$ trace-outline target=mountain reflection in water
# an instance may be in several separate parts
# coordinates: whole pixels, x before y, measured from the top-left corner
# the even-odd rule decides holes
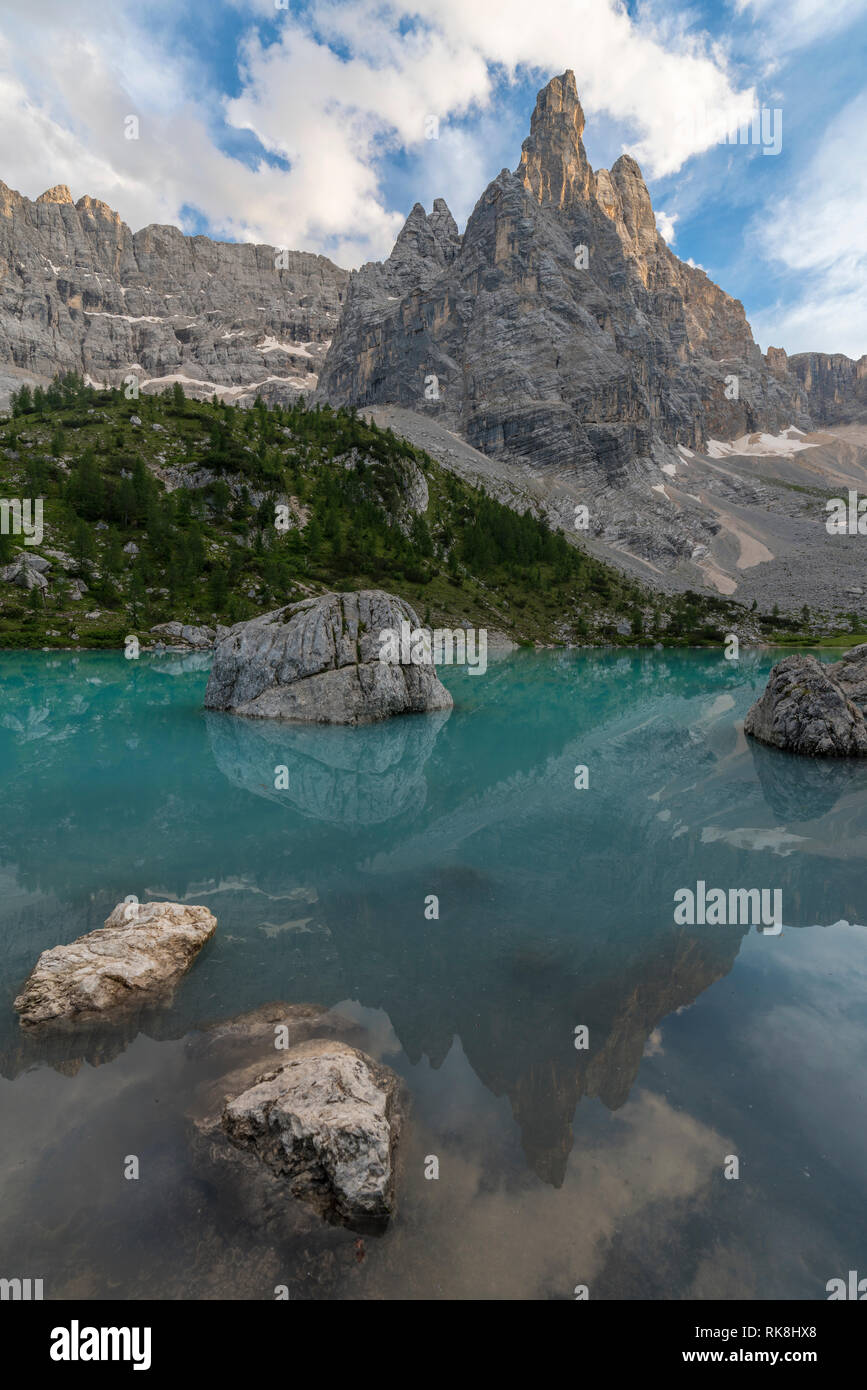
[[[0,1171],[15,1200],[0,1221],[0,1242],[22,1263],[68,1288],[75,1264],[92,1270],[84,1296],[272,1297],[270,1267],[302,1297],[568,1297],[578,1281],[599,1297],[824,1297],[824,1281],[853,1264],[863,1237],[865,1126],[850,1079],[865,1063],[863,854],[867,845],[867,766],[799,760],[744,740],[742,717],[763,686],[773,655],[750,653],[738,664],[705,653],[517,653],[475,678],[445,670],[455,710],[358,729],[302,728],[204,713],[202,661],[101,655],[1,655],[4,804],[0,819],[2,981],[0,1103],[8,1115]],[[403,1073],[413,1096],[413,1117],[402,1143],[397,1219],[361,1264],[342,1255],[347,1234],[302,1224],[262,1262],[263,1235],[189,1166],[185,1113],[199,1073],[183,1040],[200,1028],[275,1000],[333,1009],[359,1044]],[[31,1040],[20,1033],[10,1002],[41,950],[94,929],[127,894],[205,903],[218,917],[218,933],[165,1009],[114,1027]],[[744,927],[675,927],[674,892],[697,883],[782,890],[784,932],[774,939]],[[121,1157],[146,1147],[161,1184],[122,1184]],[[173,1212],[174,1236],[150,1230],[162,1202]],[[721,1176],[728,1153],[743,1159],[737,1183]],[[440,1180],[423,1179],[424,1156],[440,1156]],[[589,788],[575,789],[576,766],[588,766]],[[579,1025],[590,1030],[586,1051],[574,1046]],[[438,897],[439,918],[424,915],[430,894]],[[120,1158],[103,1156],[107,1134]]]

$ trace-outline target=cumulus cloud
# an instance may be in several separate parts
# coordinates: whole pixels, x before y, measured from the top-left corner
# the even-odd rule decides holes
[[[58,181],[111,202],[133,226],[157,219],[183,224],[183,208],[194,206],[217,234],[327,252],[346,265],[388,252],[406,209],[388,206],[382,163],[394,154],[418,163],[427,184],[438,173],[441,192],[463,211],[497,167],[488,167],[492,154],[504,156],[490,127],[496,84],[531,74],[541,82],[568,65],[574,67],[586,113],[603,112],[623,125],[629,149],[653,176],[676,171],[688,157],[714,143],[708,113],[726,112],[726,120],[746,118],[756,102],[752,90],[738,91],[720,51],[705,37],[665,29],[628,13],[618,0],[545,0],[528,24],[525,0],[442,0],[433,8],[411,0],[315,0],[302,10],[276,11],[272,0],[235,0],[246,30],[239,51],[239,90],[226,100],[207,85],[193,45],[171,43],[171,7],[158,1],[143,11],[133,0],[27,0],[9,0],[5,8],[0,66],[0,116],[5,134],[3,179],[32,196]],[[248,132],[266,155],[250,164],[233,157],[220,131]],[[141,118],[141,140],[123,140],[123,118],[132,112]],[[426,139],[431,116],[441,123],[441,144]]]

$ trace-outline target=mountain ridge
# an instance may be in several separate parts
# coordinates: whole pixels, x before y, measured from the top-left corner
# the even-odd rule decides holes
[[[256,396],[289,401],[313,389],[341,308],[348,273],[322,255],[244,243],[222,243],[203,236],[186,237],[177,227],[153,223],[134,233],[111,207],[87,194],[74,201],[68,186],[59,183],[32,201],[0,182],[0,403],[24,383],[46,386],[57,372],[76,372],[100,385],[118,385],[133,376],[141,389],[161,390],[179,380],[189,396],[212,396],[251,405]]]
[[[741,303],[672,252],[660,234],[640,166],[625,153],[608,169],[592,169],[583,144],[584,114],[570,70],[541,88],[515,170],[503,169],[484,189],[461,234],[444,198],[413,206],[389,256],[350,273],[314,253],[215,241],[154,223],[134,233],[106,203],[57,184],[32,201],[0,183],[0,404],[24,383],[47,385],[56,372],[76,372],[97,385],[130,384],[147,395],[177,384],[190,396],[241,404],[290,404],[299,398],[390,412],[391,423],[453,470],[475,479],[483,456],[497,467],[496,495],[519,511],[531,501],[557,530],[574,531],[578,503],[589,511],[589,527],[580,538],[593,553],[660,589],[700,589],[792,605],[808,561],[812,602],[831,605],[833,588],[858,586],[841,541],[826,556],[820,493],[858,485],[867,473],[867,356],[759,350]]]
[[[516,171],[502,170],[481,195],[461,237],[453,237],[446,256],[421,205],[416,204],[385,263],[370,262],[351,274],[346,306],[318,385],[319,398],[338,404],[389,403],[430,412],[424,390],[425,376],[437,376],[439,415],[449,418],[471,445],[557,465],[567,452],[591,454],[607,441],[587,439],[578,427],[585,412],[568,401],[578,370],[562,372],[562,354],[533,343],[534,380],[517,392],[508,383],[509,411],[502,410],[483,359],[481,391],[455,379],[459,373],[476,376],[482,356],[466,325],[485,309],[484,298],[493,288],[473,261],[487,248],[486,271],[511,273],[514,303],[505,305],[498,328],[512,326],[519,313],[541,305],[553,343],[576,333],[593,356],[599,394],[589,393],[594,426],[632,424],[625,443],[629,453],[649,448],[645,425],[671,443],[698,449],[711,436],[733,439],[757,429],[811,426],[810,372],[789,370],[790,360],[776,348],[764,357],[752,336],[742,304],[713,283],[704,271],[678,259],[658,232],[648,191],[636,161],[624,153],[609,170],[592,170],[583,147],[584,116],[571,70],[541,89]],[[547,396],[556,398],[573,417],[568,429],[549,418],[547,432],[521,431],[520,417]],[[410,326],[401,295],[429,295]],[[405,352],[408,340],[421,335],[428,361]],[[438,198],[431,216],[454,223],[444,201]],[[659,331],[641,337],[641,317],[649,318]],[[711,374],[696,358],[730,369]],[[583,272],[577,263],[582,246],[589,262]],[[616,447],[615,431],[609,429],[608,447]],[[494,331],[497,345],[509,339]],[[828,354],[811,354],[822,364]]]
[[[158,390],[178,376],[190,396],[214,393],[250,405],[257,390],[267,399],[288,401],[317,386],[349,282],[378,265],[389,266],[401,289],[410,290],[426,286],[457,257],[465,240],[443,198],[435,198],[430,215],[416,202],[386,263],[371,262],[351,273],[318,253],[186,235],[172,224],[150,223],[134,233],[109,204],[86,193],[75,200],[67,184],[58,183],[32,200],[0,182],[0,407],[20,384],[47,385],[57,371],[71,370],[113,385],[132,372],[146,389]],[[541,89],[515,175],[537,202],[565,211],[574,200],[594,200],[614,226],[624,255],[647,290],[663,264],[679,268],[688,309],[697,306],[710,285],[733,316],[726,341],[717,333],[712,346],[720,361],[725,351],[757,350],[741,303],[714,284],[703,270],[677,258],[657,232],[651,200],[637,162],[623,153],[609,169],[592,170],[582,143],[585,121],[572,71],[568,70]],[[782,348],[770,347],[763,359],[769,373],[785,384],[790,398],[820,425],[867,418],[867,354],[856,360],[839,353],[805,352],[788,356]],[[205,295],[201,282],[213,270],[243,270],[236,300]],[[690,349],[701,348],[701,327],[692,311],[683,320]],[[102,325],[80,321],[101,316],[115,318],[111,337],[100,332]],[[260,292],[275,299],[250,317],[250,303]],[[131,286],[107,285],[124,269],[139,281]],[[117,329],[120,322],[151,323],[150,330]],[[177,318],[194,319],[179,337],[172,332]],[[183,299],[183,312],[170,314],[165,299]],[[55,264],[47,253],[53,247],[68,264]],[[124,314],[128,307],[158,310],[148,314]],[[205,314],[223,337],[210,338]],[[82,286],[81,278],[98,278],[100,285]]]
[[[541,88],[515,171],[504,169],[486,186],[459,237],[442,199],[430,215],[416,203],[387,260],[368,263],[350,276],[345,306],[319,379],[315,400],[370,410],[388,407],[437,426],[521,476],[545,476],[546,508],[552,523],[568,531],[578,503],[589,511],[587,542],[598,541],[611,561],[642,570],[649,582],[733,593],[744,585],[742,572],[781,558],[773,584],[775,602],[791,603],[792,565],[800,564],[817,522],[797,492],[813,486],[813,477],[760,476],[752,457],[745,478],[715,462],[724,454],[790,454],[798,448],[825,448],[831,476],[856,442],[811,437],[815,422],[860,421],[867,366],[838,355],[789,356],[775,347],[763,355],[753,336],[742,304],[672,252],[658,231],[649,193],[636,160],[624,153],[609,170],[592,170],[583,145],[584,118],[573,74],[568,71]],[[781,533],[768,537],[767,510],[788,514]]]

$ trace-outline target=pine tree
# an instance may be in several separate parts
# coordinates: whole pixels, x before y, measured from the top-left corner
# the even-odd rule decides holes
[[[23,415],[31,412],[33,408],[33,403],[31,389],[29,385],[25,384],[17,392],[13,392],[11,396],[10,401],[13,416]]]

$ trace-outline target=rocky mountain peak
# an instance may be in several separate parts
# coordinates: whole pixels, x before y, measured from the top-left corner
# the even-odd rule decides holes
[[[386,264],[389,271],[397,274],[401,281],[408,275],[427,278],[432,268],[442,268],[452,261],[461,246],[457,225],[444,199],[438,198],[434,201],[433,210],[429,216],[420,202],[416,203],[409,214]]]
[[[460,238],[457,224],[444,198],[435,198],[433,205],[433,209],[427,220],[437,241],[443,250],[447,260],[451,259],[458,248]]]
[[[610,170],[597,170],[595,176],[595,196],[601,208],[614,223],[626,255],[643,262],[656,250],[658,235],[650,195],[638,164],[631,156],[624,154],[619,157]]]
[[[76,212],[99,214],[120,224],[122,220],[119,214],[106,203],[89,195],[83,195],[75,204]]]
[[[538,94],[528,138],[523,142],[520,163],[515,173],[539,203],[564,209],[577,197],[587,198],[595,189],[595,180],[582,143],[585,118],[578,96],[574,74],[570,69],[560,76],[553,78]]]
[[[53,203],[73,205],[75,204],[68,186],[64,184],[59,184],[43,192],[35,201],[39,204]]]

